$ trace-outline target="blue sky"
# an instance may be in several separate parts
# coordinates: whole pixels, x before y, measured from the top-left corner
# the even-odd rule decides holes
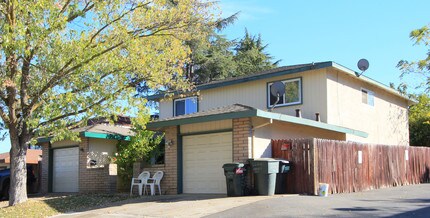
[[[424,58],[427,51],[423,45],[415,46],[409,37],[409,32],[430,23],[430,14],[428,10],[430,6],[430,1],[420,0],[409,1],[367,0],[354,1],[350,0],[304,0],[300,1],[280,0],[221,0],[219,5],[225,17],[241,10],[238,21],[222,32],[230,39],[243,38],[245,26],[251,34],[261,34],[264,41],[268,46],[266,51],[277,59],[282,59],[281,65],[287,65],[325,61],[334,61],[348,68],[358,71],[356,64],[359,59],[366,58],[370,63],[370,67],[364,74],[387,85],[391,82],[400,84],[400,72],[396,67],[399,60],[416,60],[420,58]],[[0,141],[0,153],[9,151],[11,144],[7,141]],[[418,84],[422,78],[409,76],[403,80],[413,85]]]
[[[242,38],[246,27],[251,34],[261,34],[264,42],[268,44],[267,52],[277,59],[282,59],[281,65],[287,65],[325,61],[332,61],[354,70],[359,71],[356,65],[359,59],[366,58],[370,64],[370,68],[364,74],[387,85],[391,82],[399,84],[400,71],[395,67],[400,60],[415,60],[425,57],[426,49],[423,45],[414,46],[408,34],[413,30],[421,27],[430,23],[430,14],[428,10],[430,6],[430,1],[414,1],[336,0],[323,1],[319,0],[304,0],[300,1],[282,0],[261,1],[255,0],[222,0],[220,4],[224,17],[241,10],[238,21],[223,32],[229,39]],[[415,86],[423,79],[410,76],[404,79]]]

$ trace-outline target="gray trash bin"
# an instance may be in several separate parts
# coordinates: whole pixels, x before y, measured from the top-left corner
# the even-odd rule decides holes
[[[276,175],[279,171],[279,161],[275,159],[271,158],[262,158],[249,161],[253,171],[255,175],[254,178],[255,187],[258,195],[274,195],[276,186]]]

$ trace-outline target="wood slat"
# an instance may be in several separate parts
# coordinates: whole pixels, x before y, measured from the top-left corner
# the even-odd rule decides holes
[[[320,183],[328,183],[330,186],[329,192],[334,193],[340,193],[355,192],[388,187],[430,182],[430,148],[422,147],[398,146],[374,145],[365,144],[354,142],[349,142],[319,139],[287,139],[283,140],[272,140],[272,156],[275,158],[282,158],[292,162],[292,166],[291,170],[287,175],[287,193],[310,194],[317,194],[317,189]],[[362,164],[358,163],[358,151],[362,151]],[[406,160],[405,155],[406,149],[408,152],[408,160]]]

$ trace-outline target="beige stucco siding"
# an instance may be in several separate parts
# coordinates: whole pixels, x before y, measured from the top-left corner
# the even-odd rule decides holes
[[[51,145],[52,149],[53,148],[70,147],[75,146],[77,147],[79,144],[79,142],[75,142],[70,140],[63,140],[61,141],[53,142]]]
[[[391,94],[379,88],[360,81],[357,79],[332,69],[327,72],[327,96],[328,110],[327,123],[363,131],[369,134],[369,138],[363,138],[347,134],[347,140],[392,145],[408,145],[408,128],[407,101]],[[374,107],[362,102],[362,88],[369,90],[374,92]]]
[[[345,134],[321,129],[317,128],[300,125],[277,121],[273,121],[273,123],[260,128],[254,130],[253,137],[253,143],[254,148],[253,150],[253,158],[267,157],[271,157],[271,139],[285,139],[308,138],[318,138],[338,140],[345,140],[346,138]]]
[[[161,99],[159,103],[159,118],[162,119],[166,118],[174,116],[173,115],[173,100],[171,99]]]
[[[116,146],[118,142],[117,140],[99,139],[91,138],[90,140],[89,138],[89,143],[88,160],[87,158],[88,163],[88,165],[90,160],[95,160],[97,164],[96,167],[104,166],[105,164],[109,164],[109,158],[114,156],[114,154],[116,151]]]
[[[295,116],[295,109],[301,109],[303,118],[315,119],[315,113],[318,112],[321,114],[321,120],[325,122],[327,112],[326,93],[327,83],[325,82],[326,78],[326,69],[320,69],[305,72],[275,77],[259,80],[247,82],[200,91],[199,102],[199,111],[204,111],[213,108],[230,105],[238,103],[264,110],[267,110],[267,83],[287,79],[297,78],[302,77],[303,104],[275,108],[273,112],[281,113]],[[173,100],[165,100],[160,102],[159,109],[160,119],[168,118],[173,116]]]
[[[195,133],[202,132],[206,132],[222,130],[227,130],[232,129],[232,122],[231,118],[226,120],[215,121],[209,122],[205,122],[193,124],[189,124],[181,125],[180,128],[180,133],[183,134]]]

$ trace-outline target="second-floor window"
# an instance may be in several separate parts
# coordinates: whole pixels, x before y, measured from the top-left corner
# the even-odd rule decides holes
[[[362,88],[361,90],[362,94],[362,103],[370,105],[370,106],[374,106],[374,92],[367,90]]]
[[[178,116],[182,115],[189,114],[197,112],[197,97],[195,96],[191,97],[186,97],[188,98],[175,99],[174,102],[174,116]]]
[[[285,84],[285,95],[281,96],[276,106],[285,106],[301,104],[302,102],[302,83],[301,78],[294,78],[296,79],[291,79],[280,81]],[[271,85],[274,83],[268,83],[267,91],[268,95],[268,106],[271,107],[274,105],[277,99],[277,96],[273,96],[270,91]]]

